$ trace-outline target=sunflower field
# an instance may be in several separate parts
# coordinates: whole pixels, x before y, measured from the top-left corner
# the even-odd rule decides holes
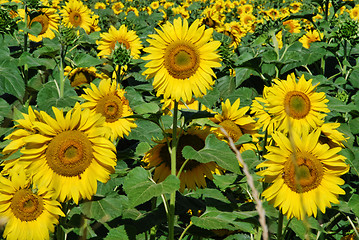
[[[188,0],[182,1],[108,0],[0,0],[0,235],[3,240],[40,240],[45,239],[166,240],[246,240],[291,239],[340,240],[359,239],[359,2],[339,0]]]

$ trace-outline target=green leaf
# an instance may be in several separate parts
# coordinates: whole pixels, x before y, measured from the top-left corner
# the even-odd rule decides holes
[[[127,240],[129,239],[127,235],[127,233],[125,229],[125,225],[124,227],[123,225],[116,228],[111,228],[108,234],[104,239],[105,240]]]
[[[235,85],[237,87],[241,85],[241,84],[251,76],[259,76],[259,74],[254,70],[250,68],[244,67],[238,67],[240,68],[235,68],[235,74],[236,72],[235,80],[236,78]]]
[[[137,119],[136,122],[137,127],[133,129],[132,130],[127,138],[131,140],[140,140],[140,141],[149,143],[151,146],[153,143],[152,138],[157,139],[162,139],[163,135],[161,129],[156,124],[152,122],[147,120]]]
[[[25,84],[23,79],[22,79],[20,71],[18,70],[16,62],[7,58],[0,59],[0,95],[7,93],[12,95],[16,97],[21,100],[22,100],[23,97],[25,93]]]
[[[348,80],[352,85],[355,88],[359,88],[359,66],[356,66],[350,74]]]
[[[181,113],[184,118],[186,124],[187,123],[188,123],[195,119],[208,118],[213,117],[215,114],[205,111],[199,111],[188,109],[184,110],[180,110]]]
[[[348,207],[349,205],[351,209],[357,217],[358,215],[359,217],[359,195],[355,194],[350,198],[350,200],[348,202]]]
[[[338,99],[330,96],[327,96],[327,98],[329,101],[327,105],[328,105],[328,107],[331,111],[340,112],[344,113],[349,112],[356,109],[356,107],[353,102],[346,104]]]
[[[120,196],[116,194],[116,195],[113,194],[99,200],[94,200],[85,202],[80,204],[81,212],[86,216],[91,219],[95,219],[100,222],[103,223],[110,221],[117,217],[121,216],[122,212],[122,200]]]
[[[316,239],[316,235],[311,232],[311,229],[318,229],[318,224],[317,220],[312,217],[311,217],[309,218],[308,218],[306,223],[303,221],[293,218],[290,224],[290,227],[296,234],[300,239]]]
[[[79,54],[75,56],[73,60],[77,67],[90,67],[98,65],[103,63],[103,61],[97,58],[85,53],[79,53]]]
[[[141,104],[134,107],[133,110],[135,113],[140,114],[153,113],[157,113],[159,111],[159,107],[156,103],[152,102],[147,103],[145,102]]]
[[[246,232],[254,233],[254,228],[253,224],[246,222],[241,220],[252,217],[257,215],[256,211],[247,212],[249,213],[241,212],[228,212],[212,211],[208,211],[199,217],[193,216],[191,220],[195,226],[210,230],[215,229],[240,230]]]
[[[43,110],[49,113],[52,113],[52,106],[59,108],[73,107],[77,101],[77,97],[78,97],[74,89],[72,88],[68,79],[66,79],[65,83],[65,87],[64,96],[60,98],[59,95],[59,90],[54,80],[49,82],[45,84],[41,90],[39,92],[37,96],[37,100],[38,106],[40,110]]]
[[[160,183],[156,183],[150,180],[148,171],[141,167],[137,167],[130,171],[128,175],[126,176],[125,181],[123,187],[129,199],[130,206],[134,207],[139,205],[155,197],[159,196],[163,194],[168,194],[178,190],[180,186],[180,182],[178,178],[170,174],[164,181]]]
[[[30,29],[28,29],[28,33],[35,36],[39,35],[42,30],[42,24],[39,22],[36,21],[31,24]]]
[[[359,117],[357,118],[351,119],[349,123],[349,124],[352,134],[358,134],[359,132]]]
[[[46,68],[51,69],[55,68],[56,64],[56,62],[52,59],[37,58],[33,57],[30,53],[27,52],[23,52],[19,58],[18,66],[23,66],[27,65],[29,67],[27,68],[32,68],[41,66],[45,66]]]
[[[213,181],[217,187],[223,191],[226,189],[231,187],[235,181],[238,175],[234,174],[230,174],[220,175],[215,174],[214,176],[213,174],[214,179]]]
[[[11,107],[4,99],[0,98],[0,123],[11,111]]]
[[[220,93],[218,89],[216,88],[214,88],[206,93],[202,98],[198,98],[197,100],[205,106],[210,108],[217,102],[220,97]]]
[[[217,139],[215,135],[211,134],[206,138],[205,142],[205,146],[202,150],[197,151],[190,146],[185,146],[182,151],[183,157],[186,159],[192,159],[202,163],[206,163],[214,161],[220,166],[225,169],[229,170],[235,173],[240,173],[239,163],[235,155],[226,143]]]

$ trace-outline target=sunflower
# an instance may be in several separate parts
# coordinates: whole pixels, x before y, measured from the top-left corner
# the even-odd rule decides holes
[[[298,20],[290,19],[291,20],[284,21],[283,24],[287,30],[291,33],[300,33],[301,31],[301,26]]]
[[[264,177],[264,181],[268,183],[273,183],[262,194],[274,207],[278,207],[289,218],[295,217],[300,220],[304,219],[305,215],[316,217],[318,206],[321,212],[325,213],[326,207],[331,207],[331,203],[338,204],[338,194],[345,194],[345,191],[341,189],[338,185],[343,185],[344,181],[339,177],[349,171],[349,167],[345,162],[346,157],[336,154],[343,148],[330,148],[329,145],[319,143],[320,130],[309,133],[300,135],[293,132],[292,139],[287,138],[283,133],[277,132],[272,135],[278,146],[267,146],[268,154],[264,156],[267,160],[256,167],[259,168],[267,168],[257,173]]]
[[[37,22],[41,24],[42,28],[40,33],[36,36],[29,34],[29,39],[32,41],[37,42],[42,41],[43,38],[46,38],[53,39],[55,36],[54,30],[56,33],[58,30],[58,26],[60,18],[58,14],[55,12],[58,11],[54,8],[48,7],[50,8],[41,8],[31,19],[29,15],[27,20],[29,28],[35,22]],[[25,13],[24,9],[19,9],[18,12],[20,17],[23,19],[25,18]]]
[[[359,20],[359,5],[356,5],[355,7],[350,10],[349,11],[349,12],[351,19],[355,20]]]
[[[212,28],[205,30],[205,26],[199,27],[199,20],[195,20],[189,28],[188,23],[186,19],[176,18],[173,25],[168,21],[162,27],[162,31],[156,29],[157,33],[149,36],[154,39],[147,40],[151,45],[143,50],[150,54],[142,58],[145,60],[151,60],[144,66],[148,68],[142,73],[149,78],[154,77],[153,86],[156,91],[158,96],[163,94],[165,99],[170,98],[177,101],[181,99],[186,102],[192,99],[193,94],[197,97],[202,97],[206,92],[214,83],[212,77],[216,77],[212,69],[214,67],[220,67],[220,57],[216,51],[220,45],[220,41],[213,41],[209,42],[213,32]]]
[[[298,41],[301,42],[304,48],[309,49],[311,43],[319,41],[321,41],[321,39],[323,36],[323,34],[318,32],[317,30],[309,30],[306,34],[301,37]]]
[[[322,134],[319,140],[322,143],[326,143],[331,147],[344,147],[343,141],[344,142],[346,142],[348,138],[345,137],[344,134],[337,130],[338,127],[340,127],[340,123],[325,123],[319,127]]]
[[[218,113],[211,119],[215,123],[223,127],[232,139],[234,143],[238,141],[240,137],[244,134],[251,134],[253,142],[258,142],[261,135],[258,132],[258,126],[255,120],[250,116],[245,114],[249,111],[249,106],[239,108],[240,104],[240,99],[238,98],[232,106],[228,98],[225,102],[221,103],[222,114]],[[242,152],[248,150],[252,150],[257,149],[253,143],[245,143],[236,147]],[[215,129],[216,134],[220,139],[227,140],[226,138],[220,130],[221,129]]]
[[[24,172],[24,169],[20,169],[16,175],[10,176],[7,178],[0,176],[0,216],[7,221],[3,234],[3,237],[7,239],[20,239],[24,240],[41,239],[49,239],[49,231],[54,233],[54,228],[58,223],[59,216],[65,216],[60,208],[61,206],[57,201],[53,200],[53,191],[43,187],[31,188],[29,180]]]
[[[308,133],[310,128],[315,128],[323,124],[323,118],[327,115],[323,113],[330,112],[325,103],[328,102],[324,92],[316,92],[315,89],[318,84],[313,86],[311,79],[306,81],[303,74],[297,83],[294,73],[287,76],[287,80],[274,80],[275,84],[269,88],[266,97],[267,103],[265,107],[270,115],[273,116],[273,121],[278,122],[278,130],[281,131],[288,132],[290,128],[306,130]]]
[[[180,180],[180,191],[183,192],[185,188],[195,190],[198,188],[206,188],[206,183],[205,178],[212,180],[213,178],[213,173],[219,173],[220,169],[215,162],[204,163],[200,163],[195,160],[189,160],[184,167],[179,178]],[[147,164],[147,168],[155,167],[153,179],[157,182],[163,182],[171,173],[171,160],[166,139],[164,139],[151,149],[151,150],[147,152],[142,160]],[[182,155],[182,149],[186,146],[191,146],[197,151],[201,149],[205,146],[205,139],[211,132],[209,128],[201,128],[192,126],[179,137],[176,158],[176,167],[178,172],[186,160]],[[169,139],[170,143],[171,139]]]
[[[121,2],[116,2],[112,5],[112,9],[114,13],[114,14],[118,15],[119,14],[122,12],[123,12],[124,4]]]
[[[118,30],[111,25],[109,31],[106,33],[101,33],[100,35],[101,39],[96,42],[98,45],[98,50],[101,50],[98,54],[99,57],[105,57],[110,56],[115,48],[116,43],[123,44],[126,48],[130,50],[131,55],[134,59],[138,59],[140,54],[140,50],[142,49],[142,45],[141,41],[137,35],[135,31],[132,30],[128,31],[126,25],[121,25]]]
[[[91,83],[94,79],[98,78],[99,79],[105,79],[110,78],[106,75],[97,73],[96,69],[95,67],[83,68],[77,68],[73,69],[69,66],[66,66],[64,70],[64,75],[68,77],[70,81],[72,87],[77,87],[82,85]]]
[[[115,81],[111,81],[110,79],[105,79],[100,82],[99,87],[91,83],[91,88],[84,89],[85,92],[86,93],[80,96],[87,101],[80,106],[84,108],[88,108],[94,113],[99,113],[103,115],[106,119],[103,125],[108,127],[111,129],[108,135],[106,136],[113,140],[118,137],[123,137],[123,135],[128,135],[132,128],[136,128],[137,126],[132,118],[124,118],[133,114],[128,102],[124,95],[126,93],[125,90],[121,89],[119,84]]]
[[[75,108],[68,112],[65,117],[62,111],[54,107],[53,110],[56,120],[41,110],[41,121],[34,121],[33,125],[38,132],[24,138],[25,146],[21,151],[23,154],[19,159],[27,164],[27,168],[33,176],[34,184],[55,189],[55,197],[61,202],[71,199],[77,204],[81,198],[89,199],[97,192],[97,181],[106,182],[109,178],[110,173],[114,172],[114,167],[116,163],[115,145],[103,136],[110,130],[103,126],[105,119],[101,114],[92,114],[89,109],[82,110],[77,105]]]
[[[75,0],[71,0],[67,2],[66,3],[62,10],[60,10],[63,20],[62,20],[64,25],[71,28],[72,27],[78,27],[83,28],[88,34],[91,30],[92,21],[91,16],[91,12],[86,5],[85,5],[80,1]]]

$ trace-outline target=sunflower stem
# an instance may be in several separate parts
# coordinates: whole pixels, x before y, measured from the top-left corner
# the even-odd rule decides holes
[[[64,88],[66,78],[64,76],[64,58],[65,52],[62,43],[61,45],[60,54],[59,71],[60,91],[59,89],[59,98],[63,98],[64,96]]]
[[[282,239],[282,235],[283,219],[283,213],[279,210],[278,222],[277,235],[277,239],[280,240]]]
[[[177,174],[178,179],[179,178],[185,166],[188,162],[190,159],[187,159],[182,165],[180,169]]]
[[[184,230],[178,240],[182,240],[182,239],[185,235],[185,234],[188,230],[193,224],[191,221],[190,223]]]
[[[176,170],[176,162],[177,142],[177,128],[178,108],[178,102],[176,101],[174,102],[173,121],[173,125],[171,150],[170,155],[171,153],[171,175],[177,176],[176,175],[177,171]],[[174,240],[174,231],[175,211],[175,203],[176,191],[175,191],[171,193],[170,198],[170,203],[168,219],[169,236],[168,239],[170,240]]]

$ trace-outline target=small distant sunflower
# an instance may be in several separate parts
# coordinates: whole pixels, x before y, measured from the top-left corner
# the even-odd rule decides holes
[[[221,105],[222,113],[217,113],[212,120],[215,123],[223,127],[232,139],[234,143],[238,141],[240,137],[244,134],[249,134],[252,136],[253,142],[258,142],[260,135],[258,132],[258,126],[255,120],[250,116],[245,114],[249,111],[249,106],[239,108],[240,104],[240,99],[238,98],[232,106],[228,98],[224,103],[222,101]],[[245,143],[236,147],[242,152],[248,150],[253,150],[257,147],[252,143]],[[216,133],[217,133],[219,138],[226,140],[228,140],[219,129],[215,129]]]
[[[220,45],[220,41],[214,41],[208,42],[211,38],[213,32],[212,28],[205,30],[205,26],[199,27],[199,19],[195,20],[189,28],[187,19],[176,18],[173,25],[168,21],[161,27],[162,31],[156,29],[157,33],[149,36],[154,39],[147,40],[151,45],[143,50],[150,54],[142,58],[145,60],[151,60],[144,66],[148,68],[142,73],[149,78],[154,77],[153,86],[157,92],[157,96],[164,95],[165,99],[170,98],[177,101],[181,99],[185,102],[191,100],[194,95],[201,98],[214,83],[213,77],[217,77],[211,68],[216,67],[220,67],[220,57],[216,51]]]
[[[94,9],[106,9],[106,4],[102,2],[96,2],[95,6],[94,4]]]
[[[129,12],[133,12],[137,17],[139,16],[139,12],[137,8],[132,6],[131,6],[126,9],[126,14],[127,16]]]
[[[97,78],[100,79],[105,79],[110,78],[104,74],[101,74],[97,73],[97,71],[95,67],[83,68],[77,68],[73,69],[69,66],[66,66],[64,70],[64,75],[67,76],[70,81],[72,87],[76,87],[80,86],[84,84],[90,84],[93,80]]]
[[[159,6],[159,1],[155,1],[151,3],[150,6],[151,8],[155,10],[159,8],[160,4]]]
[[[289,9],[290,7],[290,11],[293,13],[296,13],[300,11],[301,9],[302,3],[300,2],[293,2],[292,4],[291,2]]]
[[[305,35],[301,37],[298,41],[302,43],[303,47],[309,49],[311,43],[319,41],[321,41],[323,34],[318,32],[317,30],[309,30]]]
[[[135,31],[132,30],[128,31],[126,25],[121,25],[118,30],[111,25],[109,31],[106,33],[101,33],[100,35],[101,39],[96,42],[98,45],[98,50],[101,50],[98,54],[99,57],[105,57],[110,56],[115,48],[116,43],[122,44],[131,51],[131,55],[134,59],[138,59],[142,48],[141,40],[140,40]]]
[[[81,95],[81,97],[88,100],[80,106],[84,108],[88,108],[94,113],[99,113],[106,118],[105,122],[103,124],[111,129],[110,134],[106,136],[113,140],[118,137],[123,137],[123,135],[128,135],[132,128],[136,128],[137,126],[132,118],[124,118],[133,114],[128,102],[124,95],[126,90],[121,89],[120,85],[115,81],[111,81],[111,79],[105,79],[100,82],[98,89],[93,83],[91,83],[91,88],[84,89],[86,94]]]
[[[265,107],[273,118],[274,121],[278,122],[278,130],[281,131],[288,132],[289,128],[306,130],[308,132],[310,128],[315,128],[322,125],[324,117],[329,110],[325,104],[329,101],[327,100],[324,92],[316,92],[315,89],[318,84],[313,86],[311,79],[306,81],[303,74],[297,83],[294,73],[287,76],[287,80],[274,80],[274,84],[269,88],[266,97],[267,103]]]
[[[294,132],[292,141],[286,137],[283,133],[277,132],[272,135],[278,146],[267,146],[268,154],[264,156],[267,160],[256,167],[259,168],[267,168],[257,173],[264,178],[263,180],[268,183],[273,183],[262,194],[274,207],[278,207],[289,218],[295,217],[300,220],[304,219],[304,215],[316,217],[318,207],[321,212],[325,213],[327,207],[331,207],[331,203],[339,204],[338,195],[346,192],[337,185],[344,185],[344,181],[339,177],[349,171],[349,167],[345,162],[345,157],[337,154],[342,148],[331,148],[326,144],[322,144],[318,142],[320,131],[315,131],[311,133],[299,135]]]
[[[349,9],[349,14],[351,18],[351,19],[355,20],[359,20],[359,5],[356,6],[350,10]]]
[[[77,204],[81,198],[89,199],[97,192],[97,180],[106,183],[109,179],[110,175],[114,170],[116,163],[115,145],[103,136],[110,130],[102,125],[106,119],[99,114],[92,114],[89,109],[82,110],[77,106],[64,116],[63,112],[53,106],[55,119],[50,116],[45,112],[40,112],[42,120],[33,122],[34,127],[37,131],[37,133],[24,138],[25,146],[22,150],[23,155],[20,157],[20,161],[24,161],[27,165],[29,172],[33,174],[33,178],[34,184],[55,189],[55,197],[61,202],[71,199]]]
[[[88,34],[91,30],[91,26],[92,22],[91,16],[91,12],[86,5],[85,5],[80,1],[75,0],[71,0],[67,2],[66,3],[62,10],[60,10],[63,20],[62,20],[64,25],[71,28],[72,27],[78,27],[83,28]]]
[[[280,16],[280,12],[276,9],[272,8],[267,11],[266,12],[267,16],[268,16],[273,20],[278,19]]]
[[[23,168],[19,175],[8,178],[0,177],[0,217],[5,219],[7,222],[2,236],[7,239],[20,239],[24,240],[41,239],[49,239],[49,231],[54,232],[55,225],[57,225],[59,216],[65,216],[61,210],[61,206],[57,201],[53,200],[53,192],[46,188],[40,187],[37,189],[31,189],[29,180],[27,179]]]
[[[28,16],[27,22],[29,27],[35,22],[37,22],[41,24],[42,28],[40,33],[36,36],[29,34],[29,38],[31,41],[38,42],[45,38],[54,39],[55,35],[54,31],[57,32],[60,18],[58,14],[55,12],[58,11],[54,8],[48,7],[50,8],[43,8],[33,15],[33,17]],[[24,9],[19,9],[18,12],[19,16],[23,19],[25,18],[25,13]]]
[[[124,4],[121,2],[115,2],[112,6],[112,8],[113,12],[117,15],[121,13],[122,11],[123,13]]]
[[[291,20],[284,21],[283,24],[290,33],[300,33],[301,31],[301,26],[298,20],[290,19]]]
[[[195,190],[198,188],[206,188],[206,183],[205,178],[212,180],[213,178],[213,173],[219,173],[220,171],[218,165],[214,162],[204,163],[200,163],[195,160],[189,160],[184,167],[179,179],[180,179],[180,191],[183,192],[185,188]],[[164,139],[151,149],[151,150],[147,152],[142,160],[149,165],[146,166],[149,168],[155,167],[153,179],[157,182],[163,182],[171,173],[171,160],[166,140]],[[205,146],[205,138],[211,133],[209,128],[201,129],[197,127],[190,127],[187,132],[185,132],[179,137],[176,158],[176,167],[178,172],[183,164],[186,160],[182,155],[182,149],[186,146],[191,146],[197,151],[201,149]]]

